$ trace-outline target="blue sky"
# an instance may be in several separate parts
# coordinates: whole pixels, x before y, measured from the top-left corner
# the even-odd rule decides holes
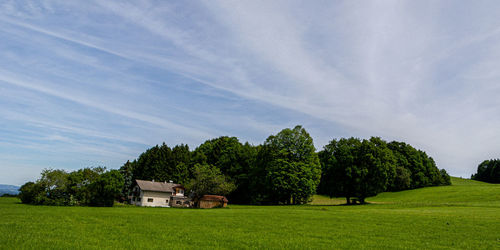
[[[311,133],[318,150],[333,138],[379,136],[387,140],[405,141],[425,151],[452,175],[469,177],[482,160],[500,156],[500,3],[495,1],[217,1],[37,1],[5,0],[0,5],[0,183],[19,184],[36,179],[43,168],[61,168],[69,170],[98,165],[116,169],[152,146],[165,142],[170,146],[185,142],[193,149],[205,140],[224,135],[236,136],[257,145],[281,129],[301,124]]]

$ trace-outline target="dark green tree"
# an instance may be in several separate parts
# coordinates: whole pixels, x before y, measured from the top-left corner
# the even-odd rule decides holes
[[[20,198],[22,203],[29,204],[37,204],[37,201],[40,200],[40,197],[45,197],[45,195],[44,188],[39,184],[32,182],[28,182],[23,185],[20,188],[19,198]]]
[[[122,196],[120,200],[127,200],[130,195],[131,195],[132,189],[135,183],[135,179],[133,173],[134,169],[137,164],[136,160],[132,161],[133,162],[127,161],[119,170],[122,175],[124,179],[124,185],[123,187],[121,196]]]
[[[221,172],[217,167],[211,165],[205,164],[195,164],[193,171],[193,178],[186,186],[187,192],[193,196],[193,200],[197,205],[200,198],[204,195],[210,194],[211,195],[227,195],[235,189],[235,184],[229,181]]]
[[[97,180],[90,184],[89,188],[92,194],[90,201],[90,206],[106,206],[110,207],[113,206],[115,200],[120,197],[124,182],[123,176],[121,174],[118,170],[110,170],[100,175]]]
[[[397,191],[406,190],[410,188],[411,186],[411,172],[407,169],[403,167],[399,166],[396,166],[396,175],[393,180],[388,189],[388,191]]]
[[[156,145],[140,155],[136,162],[132,164],[133,168],[131,168],[132,174],[132,182],[128,181],[128,184],[133,184],[133,180],[137,179],[148,180],[168,181],[171,180],[176,183],[183,183],[187,182],[190,176],[189,167],[191,164],[191,153],[187,145],[177,145],[172,149],[164,143],[160,146]],[[122,168],[124,170],[129,167],[124,165]]]
[[[249,203],[251,200],[252,191],[250,188],[250,178],[251,168],[256,155],[256,148],[248,143],[242,144],[239,141],[236,137],[231,137],[223,136],[215,139],[208,140],[195,149],[193,153],[196,157],[195,161],[200,164],[205,164],[212,165],[220,169],[221,173],[225,175],[228,179],[236,184],[236,189],[227,196],[232,203]]]
[[[318,157],[316,153],[312,139],[305,129],[300,126],[296,126],[293,130],[288,128],[283,130],[276,135],[270,135],[260,149],[257,157],[254,181],[254,185],[255,189],[261,197],[255,197],[262,202],[269,202],[275,204],[300,204],[308,202],[315,192],[320,180],[321,172],[321,168]]]
[[[500,159],[493,159],[489,160],[486,160],[479,164],[477,169],[477,173],[472,175],[471,178],[475,180],[487,182],[492,183],[500,183]]]
[[[441,184],[439,185],[451,185],[451,178],[448,173],[447,173],[445,169],[440,169]]]
[[[450,179],[446,172],[439,170],[433,158],[428,156],[424,151],[418,150],[406,143],[393,141],[387,144],[392,151],[396,159],[396,166],[404,168],[411,172],[410,180],[411,180],[409,189],[411,189],[429,186],[444,185],[450,185]],[[388,190],[395,191],[404,190],[402,189],[397,189],[393,186]]]
[[[98,180],[101,174],[105,172],[105,167],[96,167],[94,168],[85,168],[69,173],[68,178],[68,192],[70,195],[69,205],[89,205],[94,195],[95,195],[91,189],[91,185]]]
[[[44,169],[41,174],[41,178],[36,182],[44,189],[45,197],[38,196],[38,199],[35,204],[52,205],[69,205],[70,195],[68,191],[68,183],[69,185],[68,177],[69,175],[66,171],[58,169],[55,170],[51,169]]]
[[[377,137],[373,137],[369,140],[360,140],[356,138],[333,140],[320,152],[320,156],[323,172],[322,183],[322,191],[331,197],[346,197],[347,204],[351,204],[351,197],[357,197],[360,203],[365,203],[365,198],[373,196],[384,191],[388,187],[389,183],[396,175],[395,160],[391,150],[389,149],[384,141]]]

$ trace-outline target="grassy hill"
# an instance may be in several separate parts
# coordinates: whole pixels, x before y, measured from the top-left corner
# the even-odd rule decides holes
[[[473,181],[453,178],[453,186],[428,188],[383,194],[367,199],[371,204],[360,206],[342,206],[343,200],[317,196],[311,204],[299,206],[244,206],[232,205],[224,209],[195,209],[149,208],[122,206],[109,208],[32,206],[20,204],[16,198],[0,198],[0,248],[201,248],[389,248],[432,249],[437,248],[454,249],[458,248],[489,249],[500,249],[500,185],[489,184]]]
[[[395,204],[405,206],[493,206],[500,207],[500,185],[487,183],[468,179],[464,179],[452,177],[452,186],[431,187],[404,191],[396,192],[386,192],[367,199],[368,202],[376,204]],[[332,199],[326,196],[316,195],[311,203],[315,205],[336,205],[345,203],[345,199],[336,198]]]

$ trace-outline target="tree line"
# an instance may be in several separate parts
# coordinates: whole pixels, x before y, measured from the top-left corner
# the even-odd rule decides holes
[[[164,143],[148,149],[132,162],[128,161],[119,169],[126,181],[122,194],[125,198],[129,195],[136,179],[166,181],[171,180],[177,183],[185,184],[189,191],[197,196],[208,193],[226,195],[232,204],[303,204],[309,201],[315,193],[338,197],[346,197],[349,204],[354,197],[362,204],[366,198],[384,191],[398,191],[429,186],[451,185],[450,177],[444,169],[438,169],[433,159],[424,152],[402,142],[395,141],[388,143],[377,137],[373,137],[368,140],[353,138],[334,139],[320,151],[316,152],[312,138],[303,127],[297,126],[292,129],[288,128],[268,137],[262,145],[255,146],[248,143],[242,143],[235,137],[225,136],[208,140],[190,152],[189,146],[183,144],[170,148]],[[215,179],[219,181],[207,182]]]
[[[377,137],[363,140],[356,138],[348,138],[334,139],[320,151],[316,152],[311,135],[301,126],[297,126],[292,129],[288,128],[268,137],[263,144],[255,146],[248,143],[242,143],[235,137],[224,136],[206,141],[191,151],[187,145],[181,144],[171,148],[164,143],[148,149],[133,161],[128,161],[118,170],[107,171],[103,168],[86,168],[71,172],[60,170],[44,170],[39,181],[25,183],[20,190],[20,196],[23,203],[51,205],[71,205],[112,206],[115,199],[126,200],[131,193],[137,179],[145,180],[170,181],[184,185],[195,201],[205,194],[226,195],[232,204],[303,204],[309,202],[314,194],[323,194],[332,197],[346,197],[347,203],[364,203],[366,198],[384,191],[397,191],[437,185],[451,185],[450,178],[444,169],[439,170],[433,159],[424,152],[402,142],[387,142]]]
[[[347,204],[351,203],[351,198],[355,196],[360,203],[364,203],[366,197],[374,196],[382,191],[399,191],[430,186],[451,185],[451,178],[444,169],[439,170],[433,159],[424,152],[416,149],[406,143],[393,141],[388,143],[377,137],[373,137],[368,140],[362,140],[355,138],[343,138],[339,140],[333,140],[320,151],[319,155],[322,166],[322,176],[318,192],[333,197],[346,197]]]
[[[21,186],[19,196],[22,202],[28,204],[41,205],[72,206],[76,205],[93,206],[113,206],[115,200],[120,198],[124,183],[121,173],[117,170],[111,170],[107,171],[104,167],[96,167],[92,168],[86,168],[71,172],[67,172],[59,169],[43,169],[40,179],[34,182],[28,182]]]
[[[500,183],[500,159],[492,159],[490,160],[486,160],[479,164],[477,169],[477,173],[472,175],[470,179],[481,181],[492,183]]]

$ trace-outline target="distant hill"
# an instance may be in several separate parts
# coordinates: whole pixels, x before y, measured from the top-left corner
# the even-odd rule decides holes
[[[10,185],[0,184],[0,196],[4,194],[10,194],[17,195],[19,192],[19,188],[18,186]]]

